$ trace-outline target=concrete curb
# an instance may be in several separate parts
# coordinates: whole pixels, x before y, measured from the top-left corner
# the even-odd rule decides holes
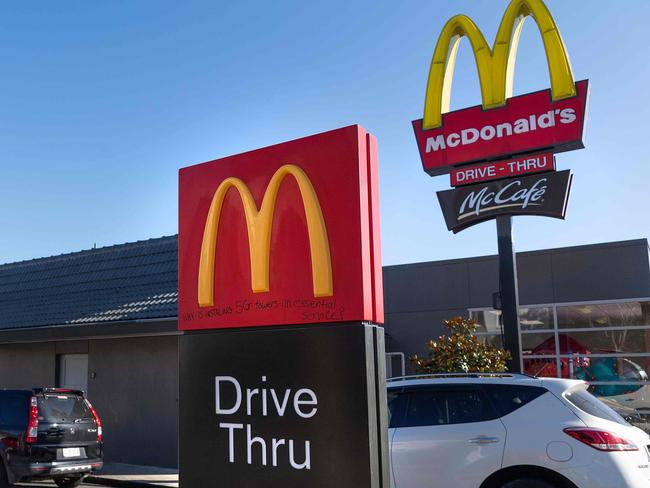
[[[111,478],[106,477],[94,476],[89,476],[83,481],[88,484],[104,485],[102,486],[121,488],[131,488],[154,487],[160,487],[161,485],[157,483],[153,482],[136,481],[124,480],[119,480]]]

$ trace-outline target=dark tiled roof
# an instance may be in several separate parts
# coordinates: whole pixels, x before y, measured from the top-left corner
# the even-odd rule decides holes
[[[7,329],[55,325],[68,325],[114,321],[173,317],[177,317],[177,236],[170,236],[27,261],[0,265],[0,329]]]

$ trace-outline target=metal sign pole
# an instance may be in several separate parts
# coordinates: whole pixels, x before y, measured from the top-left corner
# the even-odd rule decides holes
[[[520,373],[522,369],[520,351],[520,343],[518,310],[519,306],[516,259],[512,239],[512,216],[500,216],[496,218],[498,242],[499,262],[499,278],[504,330],[504,348],[511,352],[512,357],[507,366],[510,372]]]

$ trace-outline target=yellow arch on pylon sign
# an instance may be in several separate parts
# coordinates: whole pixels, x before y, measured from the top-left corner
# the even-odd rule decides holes
[[[333,296],[332,266],[327,232],[318,197],[308,175],[299,167],[288,163],[278,169],[273,175],[266,190],[259,210],[248,187],[241,179],[230,177],[221,182],[213,196],[206,221],[202,242],[198,278],[198,302],[201,307],[214,306],[214,280],[217,238],[222,207],[227,193],[232,187],[237,191],[243,204],[248,232],[252,291],[257,293],[270,291],[269,276],[271,233],[276,201],[282,181],[288,174],[295,178],[301,195],[306,217],[311,256],[313,289],[315,297]]]
[[[540,31],[547,58],[553,101],[575,96],[576,90],[570,62],[560,33],[550,12],[542,0],[512,0],[505,11],[495,39],[494,45],[491,50],[481,31],[471,19],[464,15],[456,15],[449,20],[443,28],[435,48],[429,73],[426,91],[423,120],[423,129],[432,129],[442,125],[442,114],[449,111],[452,80],[457,51],[462,37],[466,36],[471,44],[475,57],[481,89],[483,108],[488,109],[505,105],[506,99],[511,97],[515,61],[519,38],[525,18],[529,16],[535,21]]]

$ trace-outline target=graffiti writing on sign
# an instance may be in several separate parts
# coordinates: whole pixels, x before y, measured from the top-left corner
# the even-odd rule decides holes
[[[345,308],[341,305],[337,305],[337,299],[308,299],[250,300],[242,299],[230,304],[222,304],[188,313],[183,315],[183,320],[190,322],[197,320],[205,320],[230,315],[263,314],[279,310],[299,310],[304,321],[340,321],[345,319]]]

